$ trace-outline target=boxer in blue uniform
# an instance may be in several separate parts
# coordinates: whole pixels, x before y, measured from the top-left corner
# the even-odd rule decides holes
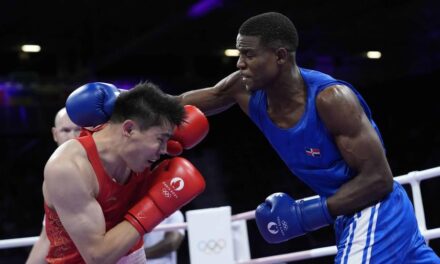
[[[426,244],[419,230],[411,202],[401,185],[394,181],[386,156],[380,133],[363,98],[350,84],[337,80],[326,74],[301,68],[296,63],[296,54],[298,43],[297,31],[290,19],[280,13],[270,12],[251,17],[241,25],[237,38],[237,45],[240,55],[237,63],[238,71],[231,74],[212,87],[187,92],[179,96],[182,103],[195,105],[207,114],[217,114],[237,103],[259,128],[292,172],[314,190],[320,196],[306,200],[296,200],[284,193],[271,194],[256,210],[256,222],[262,236],[270,243],[279,243],[331,224],[335,226],[338,252],[335,259],[335,263],[440,263],[440,259]]]

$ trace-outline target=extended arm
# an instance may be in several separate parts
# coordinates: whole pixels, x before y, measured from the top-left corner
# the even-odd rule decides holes
[[[246,113],[250,95],[246,90],[241,77],[240,73],[236,71],[223,79],[214,86],[202,89],[194,90],[186,92],[178,96],[178,98],[183,105],[193,105],[199,108],[207,115],[213,115],[225,111],[236,103],[238,103],[242,110]]]
[[[355,94],[348,87],[336,85],[328,88],[319,94],[317,101],[317,108],[321,117],[327,128],[334,137],[337,145],[344,159],[348,164],[356,173],[352,180],[343,185],[336,194],[328,198],[327,203],[330,213],[334,216],[351,214],[371,205],[377,202],[385,196],[392,190],[393,183],[393,178],[382,144],[378,135],[365,114]]]

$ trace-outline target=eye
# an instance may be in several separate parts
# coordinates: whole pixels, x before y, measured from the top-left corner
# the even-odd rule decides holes
[[[253,50],[243,50],[241,54],[246,57],[249,58],[251,58],[256,56],[256,52]]]

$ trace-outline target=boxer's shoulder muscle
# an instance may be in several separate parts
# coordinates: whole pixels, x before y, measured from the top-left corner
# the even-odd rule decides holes
[[[52,198],[62,194],[63,190],[63,186],[67,187],[71,190],[78,189],[82,191],[85,191],[95,196],[98,191],[98,183],[92,167],[87,157],[87,155],[84,149],[78,141],[74,140],[70,140],[59,147],[51,156],[46,164],[44,171],[44,178],[43,191],[47,205],[51,208]]]

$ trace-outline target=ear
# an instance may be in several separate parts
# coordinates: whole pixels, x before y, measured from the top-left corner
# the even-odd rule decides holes
[[[279,65],[286,63],[288,60],[290,55],[289,51],[285,48],[278,48],[275,52],[277,56],[277,64],[281,64]]]
[[[57,133],[55,132],[57,132],[55,127],[52,127],[52,128],[51,132],[52,130],[53,139],[57,144],[57,139],[58,141],[57,137]]]
[[[128,119],[129,120],[125,120],[122,125],[122,131],[124,136],[131,136],[133,132],[136,128],[137,127],[136,123],[132,120]]]

